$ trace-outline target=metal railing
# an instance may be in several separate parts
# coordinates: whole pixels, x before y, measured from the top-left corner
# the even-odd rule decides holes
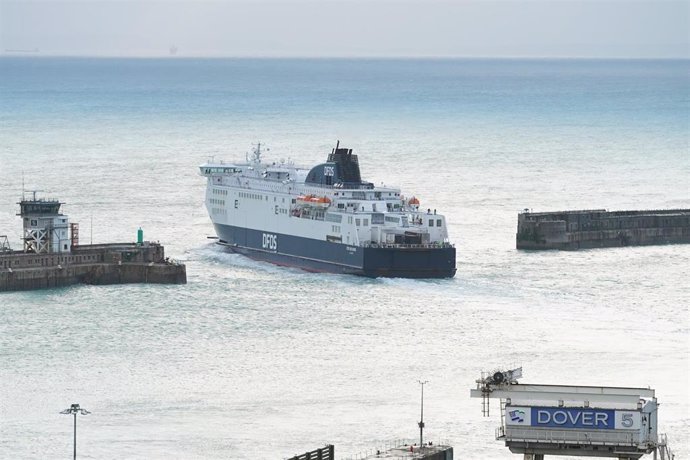
[[[407,439],[403,438],[401,439],[378,441],[374,443],[377,447],[373,449],[368,450],[346,457],[342,457],[341,460],[362,460],[373,457],[378,453],[386,455],[382,458],[389,460],[410,460],[410,455],[403,455],[397,456],[390,452],[392,449],[407,448],[414,445],[416,450],[419,447],[414,443],[418,443],[418,439]],[[448,440],[439,438],[438,440],[432,440],[432,448],[436,442],[435,446],[450,446],[450,442]]]
[[[292,457],[288,460],[335,460],[334,453],[334,446],[329,444],[322,448],[317,449],[313,451],[307,452],[303,454]]]
[[[632,446],[637,446],[646,442],[639,439],[639,433],[627,433],[611,431],[604,431],[598,432],[590,431],[586,432],[574,430],[527,429],[507,427],[500,426],[496,433],[496,439],[503,439],[507,441],[543,442],[554,443],[595,444],[606,445],[610,444]]]
[[[384,243],[368,242],[364,242],[360,244],[361,247],[382,248],[411,248],[432,249],[451,248],[455,246],[450,243],[445,242],[425,243],[416,244],[394,243]]]
[[[666,434],[662,434],[659,441],[656,446],[656,450],[659,455],[660,460],[675,460],[675,454],[673,453],[668,445],[668,439]]]

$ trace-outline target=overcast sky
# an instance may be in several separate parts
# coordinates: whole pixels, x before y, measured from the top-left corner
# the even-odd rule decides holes
[[[38,50],[42,55],[167,56],[174,45],[178,56],[236,56],[373,57],[430,56],[487,57],[673,57],[690,58],[689,31],[690,1],[556,0],[538,1],[334,0],[258,0],[174,1],[152,0],[125,1],[111,0],[0,0],[0,52],[15,55],[24,50]]]

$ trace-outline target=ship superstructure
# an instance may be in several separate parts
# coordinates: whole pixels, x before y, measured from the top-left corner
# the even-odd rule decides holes
[[[260,143],[245,163],[210,162],[199,167],[201,174],[207,178],[206,204],[220,243],[235,252],[281,265],[294,266],[311,271],[345,273],[375,277],[441,278],[454,276],[456,270],[455,249],[448,239],[447,223],[444,216],[431,209],[421,209],[418,198],[405,199],[398,188],[378,186],[362,180],[357,156],[350,149],[340,148],[339,143],[329,155],[326,162],[310,168],[301,168],[290,162],[263,164]]]

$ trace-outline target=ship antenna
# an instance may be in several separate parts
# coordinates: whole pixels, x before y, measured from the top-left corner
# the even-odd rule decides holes
[[[253,152],[253,161],[256,163],[260,163],[261,151],[261,143],[259,142]]]
[[[24,170],[22,170],[22,201],[26,200],[25,199],[25,183],[24,174]]]

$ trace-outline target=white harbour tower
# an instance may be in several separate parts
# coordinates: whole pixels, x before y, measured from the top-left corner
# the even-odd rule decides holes
[[[68,216],[60,213],[61,202],[54,200],[38,199],[35,191],[31,199],[21,199],[19,215],[23,221],[23,251],[27,253],[45,254],[52,253],[69,253],[73,244],[78,240],[78,233],[76,224],[70,225]],[[72,231],[70,237],[70,227]]]

